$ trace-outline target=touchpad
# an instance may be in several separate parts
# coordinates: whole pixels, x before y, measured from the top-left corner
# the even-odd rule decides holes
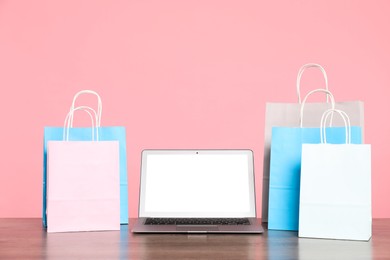
[[[176,228],[177,231],[188,231],[199,232],[206,231],[204,232],[211,231],[217,231],[220,229],[216,226],[210,225],[198,226],[200,225],[178,225]]]

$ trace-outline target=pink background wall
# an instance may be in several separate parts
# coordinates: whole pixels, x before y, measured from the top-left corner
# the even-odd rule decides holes
[[[390,104],[390,1],[309,1],[304,0],[284,1],[183,0],[149,1],[22,1],[0,0],[0,85],[1,89],[0,116],[2,124],[0,138],[0,217],[41,217],[42,142],[44,126],[61,125],[74,94],[80,89],[93,89],[101,94],[103,101],[103,125],[126,125],[128,137],[128,162],[130,217],[137,217],[140,153],[144,148],[249,148],[254,151],[257,183],[258,209],[261,209],[261,189],[265,102],[270,101],[295,102],[295,79],[299,67],[308,62],[318,62],[327,69],[330,87],[338,101],[361,100],[365,102],[366,142],[372,144],[373,214],[375,218],[390,217],[389,190]],[[311,71],[303,79],[303,92],[323,86],[319,72]],[[81,114],[77,122],[84,121]]]

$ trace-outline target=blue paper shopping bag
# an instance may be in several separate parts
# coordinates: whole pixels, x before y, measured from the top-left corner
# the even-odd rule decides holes
[[[270,164],[270,180],[269,205],[268,228],[276,230],[286,230],[297,231],[299,223],[299,205],[300,183],[301,157],[302,143],[320,143],[320,127],[316,128],[284,127],[272,127],[272,134]],[[330,143],[341,144],[345,142],[345,127],[331,127],[326,128],[327,138]],[[361,127],[351,127],[351,142],[355,144],[362,144]]]
[[[119,141],[120,181],[120,224],[128,224],[128,191],[127,168],[126,141],[126,132],[125,127],[115,126],[109,127],[99,127],[99,141]],[[46,216],[46,191],[47,169],[47,141],[59,141],[63,140],[63,135],[64,127],[44,127],[44,145],[43,168],[43,210],[42,214],[44,227],[47,227]],[[85,127],[81,128],[69,128],[70,141],[90,141],[92,137],[91,134],[91,128]]]
[[[332,108],[335,109],[335,101],[332,93],[325,89],[316,89],[309,92],[305,97],[301,104],[300,113],[300,127],[272,127],[272,133],[270,155],[270,170],[269,193],[268,216],[268,229],[297,231],[299,223],[299,205],[300,183],[301,157],[302,143],[320,143],[320,129],[321,117],[318,118],[318,128],[307,128],[303,127],[303,119],[305,103],[309,96],[315,93],[325,93],[330,99]],[[331,143],[339,144],[344,142],[345,138],[345,127],[329,127],[328,136]],[[358,144],[362,143],[362,131],[361,127],[351,127],[351,142]],[[333,121],[333,115],[331,115],[330,123]]]
[[[125,127],[119,126],[113,126],[101,127],[102,102],[100,96],[95,91],[87,90],[83,90],[75,94],[70,110],[72,111],[75,107],[76,98],[83,94],[91,94],[96,96],[98,103],[97,112],[89,107],[85,107],[92,111],[96,119],[99,141],[119,141],[120,177],[120,224],[128,224],[128,189],[127,166],[126,143],[126,132]],[[47,141],[58,141],[63,140],[64,127],[45,127],[44,130],[43,175],[43,213],[42,211],[43,225],[47,227],[46,206],[47,208],[46,199],[47,168]],[[68,135],[71,141],[90,141],[92,137],[91,128],[85,127],[76,128],[72,127],[73,119],[73,112],[70,115],[70,126]]]

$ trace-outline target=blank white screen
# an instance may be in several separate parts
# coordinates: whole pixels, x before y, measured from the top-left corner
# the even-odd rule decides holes
[[[254,195],[250,188],[250,184],[249,173],[249,162],[247,154],[212,154],[202,153],[196,154],[195,152],[187,154],[148,154],[146,162],[146,174],[144,190],[144,194],[145,198],[143,207],[141,207],[140,217],[230,217],[250,217],[251,210],[251,199]]]

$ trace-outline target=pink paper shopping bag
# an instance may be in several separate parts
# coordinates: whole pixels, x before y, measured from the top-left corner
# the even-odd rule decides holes
[[[118,141],[100,141],[96,140],[88,141],[69,141],[69,136],[64,133],[64,141],[49,141],[47,149],[47,165],[48,169],[47,188],[47,232],[56,232],[85,231],[120,230],[120,194],[119,190],[120,186],[119,177],[119,145]],[[68,114],[66,121],[69,128],[69,115],[76,110],[89,108],[87,107],[77,107]],[[91,127],[92,133],[97,132],[98,128]]]

